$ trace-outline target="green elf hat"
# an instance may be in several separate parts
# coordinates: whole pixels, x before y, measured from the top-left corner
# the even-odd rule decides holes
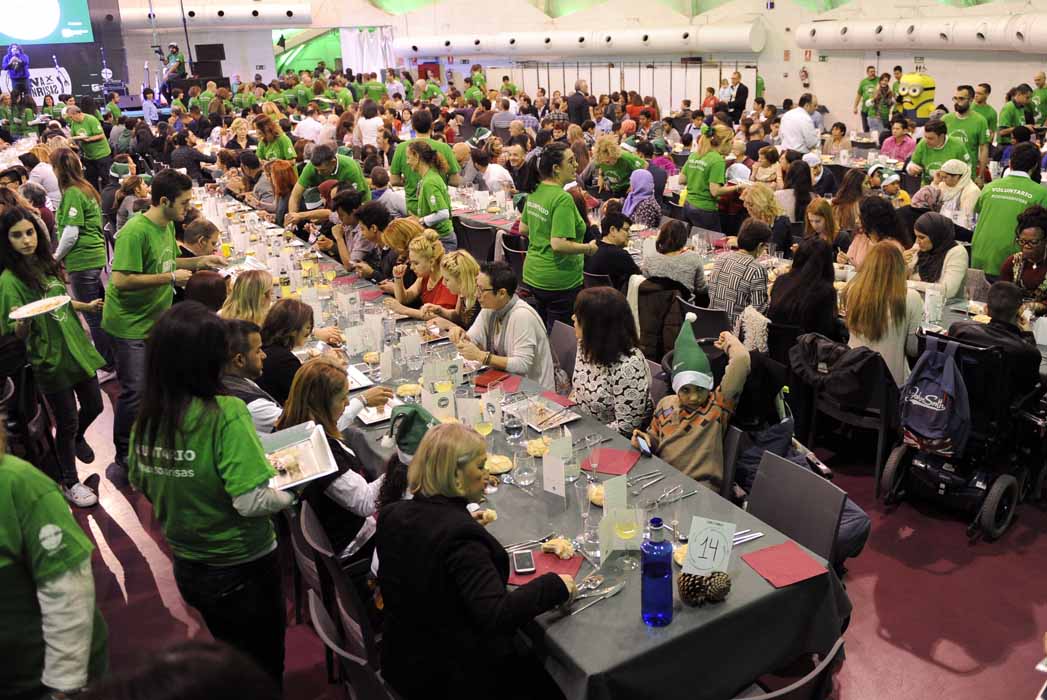
[[[130,174],[130,168],[128,164],[120,162],[114,162],[111,167],[109,172],[109,176],[119,180]]]
[[[144,174],[137,176],[147,185],[152,185],[153,176],[149,174]]]
[[[695,339],[692,324],[698,317],[692,312],[686,314],[684,322],[678,334],[674,347],[672,373],[672,386],[674,391],[678,392],[683,386],[692,385],[711,390],[713,386],[713,375],[708,358]]]
[[[303,202],[305,210],[312,211],[320,208],[324,203],[323,198],[319,191],[319,189],[315,187],[311,187],[303,192]]]
[[[668,152],[669,148],[667,143],[664,138],[659,137],[651,141],[651,144],[654,150],[655,155],[663,155]]]
[[[399,460],[406,465],[410,463],[420,443],[430,428],[440,424],[427,410],[416,404],[404,404],[393,408],[391,414],[390,429],[388,434],[382,439],[382,446],[389,447],[395,446]]]
[[[471,148],[481,148],[487,140],[491,137],[492,133],[489,129],[482,127],[478,127],[471,138],[466,141]]]

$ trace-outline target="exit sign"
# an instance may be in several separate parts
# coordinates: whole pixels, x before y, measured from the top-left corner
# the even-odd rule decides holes
[[[818,61],[823,63],[828,61],[828,55],[820,54],[818,57]]]

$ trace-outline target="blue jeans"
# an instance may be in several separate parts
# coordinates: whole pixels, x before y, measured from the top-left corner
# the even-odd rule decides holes
[[[117,375],[121,388],[116,407],[113,426],[113,439],[116,450],[115,461],[126,469],[130,434],[137,415],[145,386],[146,360],[146,340],[112,338]]]
[[[446,253],[447,252],[458,250],[458,245],[456,233],[452,232],[447,236],[439,239]]]
[[[46,394],[46,399],[51,408],[55,423],[55,441],[59,464],[60,479],[63,486],[71,486],[79,481],[76,467],[75,446],[77,440],[82,438],[89,426],[103,410],[102,398],[97,378],[92,376],[87,379],[71,387],[52,393]],[[79,401],[79,411],[76,405]]]
[[[68,272],[71,296],[79,302],[88,303],[105,297],[105,289],[101,279],[102,268]],[[93,343],[106,362],[106,368],[112,368],[114,361],[112,340],[108,333],[101,328],[102,312],[84,312],[83,315],[89,328]]]
[[[178,588],[185,601],[200,612],[210,632],[215,639],[229,644],[252,659],[282,687],[284,664],[286,623],[282,582],[278,553],[274,551],[259,559],[239,565],[220,566],[174,558],[174,574]]]

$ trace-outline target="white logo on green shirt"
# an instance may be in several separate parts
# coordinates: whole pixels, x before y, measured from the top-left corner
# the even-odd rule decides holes
[[[40,544],[47,553],[53,553],[61,547],[64,533],[62,529],[56,525],[52,524],[47,524],[41,528],[38,535]]]

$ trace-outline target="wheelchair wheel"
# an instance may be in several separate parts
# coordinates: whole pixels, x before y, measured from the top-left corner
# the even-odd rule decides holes
[[[901,501],[904,490],[904,486],[911,459],[911,447],[903,444],[893,449],[888,458],[880,478],[880,491],[886,505],[891,505]]]
[[[979,524],[982,531],[988,539],[994,540],[1001,536],[1012,521],[1019,496],[1019,486],[1017,481],[1012,475],[1004,474],[997,477],[992,484],[982,506],[979,516]]]

